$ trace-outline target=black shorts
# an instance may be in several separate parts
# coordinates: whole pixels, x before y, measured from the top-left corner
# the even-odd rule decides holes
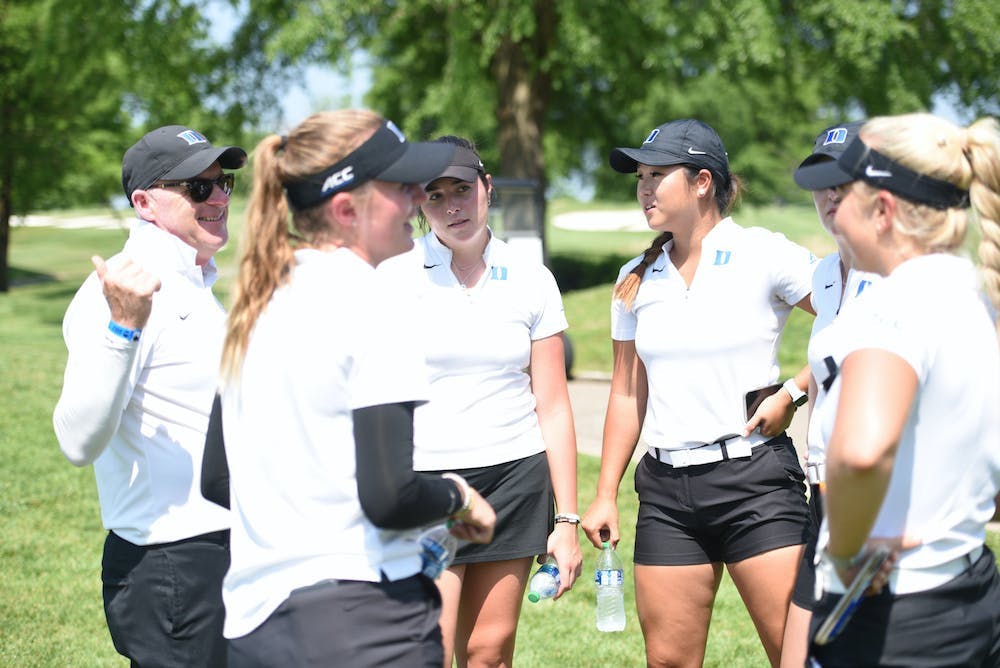
[[[547,456],[544,452],[522,459],[492,466],[455,470],[490,503],[497,515],[493,540],[488,544],[469,543],[459,549],[453,564],[499,561],[537,556],[546,553],[548,536],[554,527],[554,503]]]
[[[819,528],[823,519],[822,501],[819,485],[811,485],[811,491],[809,505],[812,524],[809,535],[804,548],[792,596],[792,602],[797,606],[806,610],[812,610],[816,602],[815,584],[816,580],[815,573],[816,568],[815,558]]]
[[[994,554],[985,546],[982,555],[971,567],[945,584],[925,591],[894,596],[886,588],[881,594],[863,599],[839,636],[825,646],[811,645],[810,653],[825,668],[865,666],[950,667],[1000,667],[1000,579]],[[816,606],[810,628],[810,638],[814,635],[825,616],[841,596],[828,593]]]
[[[782,435],[752,449],[752,457],[679,468],[674,468],[648,455],[641,459],[635,470],[635,486],[639,499],[634,555],[634,563],[646,565],[691,565],[718,562],[737,562],[780,547],[804,544],[811,529],[805,491],[805,478],[790,437]]]

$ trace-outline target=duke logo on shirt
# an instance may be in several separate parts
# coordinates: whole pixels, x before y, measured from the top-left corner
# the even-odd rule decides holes
[[[713,265],[724,265],[729,263],[731,258],[731,251],[727,250],[716,250],[716,254],[714,260]]]
[[[495,266],[491,266],[491,280],[499,280],[503,281],[507,280],[508,272],[508,268],[505,266],[497,266],[493,265]]]

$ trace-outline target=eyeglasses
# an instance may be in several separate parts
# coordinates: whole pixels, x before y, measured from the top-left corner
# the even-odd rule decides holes
[[[195,178],[182,181],[167,181],[154,184],[149,188],[165,187],[184,187],[187,195],[193,202],[198,203],[204,202],[211,196],[214,186],[218,185],[223,192],[228,195],[232,192],[235,179],[233,174],[223,174],[215,179]]]

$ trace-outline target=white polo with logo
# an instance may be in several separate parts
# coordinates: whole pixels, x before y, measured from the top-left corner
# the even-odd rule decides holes
[[[222,590],[227,613],[224,634],[230,638],[243,636],[257,627],[296,589],[329,579],[379,582],[384,574],[390,581],[412,576],[421,569],[415,531],[393,531],[376,528],[366,517],[358,499],[352,410],[361,407],[425,399],[427,395],[426,371],[421,355],[407,344],[414,316],[394,288],[383,290],[373,268],[347,248],[327,252],[298,249],[290,283],[277,290],[252,331],[239,382],[226,384],[222,390],[224,437],[229,468],[233,522],[231,538],[232,563]]]
[[[489,466],[524,458],[545,451],[528,374],[532,341],[555,335],[567,328],[561,297],[551,272],[541,263],[520,255],[492,234],[484,254],[486,269],[480,283],[463,290],[450,269],[452,253],[432,232],[417,240],[413,251],[383,263],[377,271],[387,273],[417,306],[421,315],[418,325],[409,329],[410,342],[424,353],[430,373],[430,401],[416,409],[414,468],[418,470],[458,469]]]
[[[779,376],[777,353],[781,332],[793,306],[809,294],[815,257],[807,250],[779,234],[760,228],[743,228],[727,217],[718,223],[702,241],[701,258],[690,288],[667,256],[673,242],[667,242],[658,258],[647,268],[631,311],[627,311],[620,300],[612,300],[612,338],[621,341],[634,340],[638,354],[645,366],[650,389],[643,435],[649,446],[671,450],[698,447],[728,434],[740,433],[744,426],[744,396],[747,391],[776,382]],[[640,255],[623,266],[618,277],[618,283],[642,260]],[[726,443],[746,441],[753,446],[766,440],[757,430],[746,439],[733,439]]]
[[[834,253],[823,258],[817,265],[813,276],[811,302],[816,313],[807,349],[807,359],[817,386],[817,392],[813,400],[811,415],[815,415],[827,397],[830,381],[830,370],[825,362],[828,336],[826,329],[830,324],[870,287],[881,279],[880,275],[848,269],[846,289],[841,278],[839,253]],[[825,460],[825,443],[818,420],[810,419],[807,435],[809,464],[822,464]]]
[[[911,366],[918,379],[918,390],[896,450],[894,465],[886,494],[870,535],[885,537],[905,536],[923,541],[919,547],[901,554],[889,583],[895,593],[923,590],[922,581],[929,581],[925,570],[961,557],[985,542],[985,525],[994,513],[994,499],[1000,486],[1000,360],[995,327],[983,303],[975,269],[969,261],[949,254],[930,254],[905,261],[830,325],[832,360],[838,370],[851,351],[875,348],[893,353]],[[832,432],[838,408],[841,379],[838,373],[832,382],[828,398],[817,415],[827,442]]]

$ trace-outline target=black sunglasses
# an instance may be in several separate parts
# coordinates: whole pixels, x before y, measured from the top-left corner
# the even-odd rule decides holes
[[[187,196],[194,202],[199,203],[206,201],[211,196],[214,186],[218,185],[222,191],[228,195],[232,193],[235,179],[233,174],[223,174],[215,179],[197,178],[180,181],[167,181],[154,184],[149,188],[164,187],[185,187]]]

